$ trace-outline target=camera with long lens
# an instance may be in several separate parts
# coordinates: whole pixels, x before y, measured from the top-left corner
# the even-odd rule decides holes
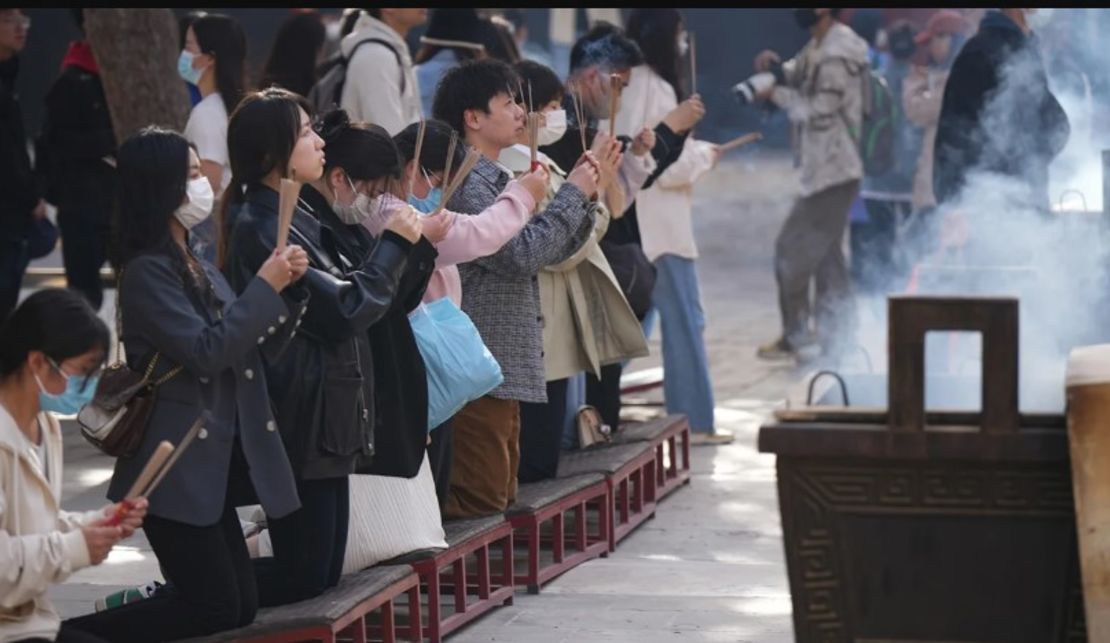
[[[784,63],[774,62],[769,71],[757,73],[734,86],[732,90],[738,101],[743,105],[753,104],[758,94],[783,82],[785,76]]]

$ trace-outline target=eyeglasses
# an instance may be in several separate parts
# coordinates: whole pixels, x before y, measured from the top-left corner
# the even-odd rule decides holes
[[[7,16],[0,18],[0,22],[7,24],[13,24],[21,27],[22,29],[27,30],[31,27],[31,18],[27,16]]]
[[[79,392],[84,393],[90,383],[96,381],[102,373],[103,367],[102,365],[99,366],[90,373],[82,375],[75,375],[67,373],[64,370],[58,363],[51,358],[47,357],[46,359],[53,369],[66,378],[68,383],[69,378],[78,378],[78,386]]]

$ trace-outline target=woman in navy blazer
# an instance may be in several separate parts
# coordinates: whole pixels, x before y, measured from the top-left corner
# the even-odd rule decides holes
[[[203,429],[151,497],[145,532],[170,585],[150,598],[72,621],[74,627],[114,641],[149,641],[153,635],[166,640],[209,634],[251,623],[258,608],[258,590],[235,507],[260,501],[269,516],[286,516],[300,507],[291,466],[271,412],[261,355],[277,356],[290,340],[307,301],[281,297],[280,293],[307,271],[307,256],[297,245],[271,255],[238,297],[218,270],[193,255],[186,244],[188,229],[208,216],[212,206],[211,190],[200,171],[198,157],[180,133],[147,127],[122,144],[118,158],[119,206],[113,262],[121,273],[120,300],[122,331],[130,368],[143,373],[157,354],[154,379],[182,368],[157,388],[155,406],[140,447],[133,457],[118,459],[108,496],[120,501],[162,439],[178,445],[197,417],[205,416]]]

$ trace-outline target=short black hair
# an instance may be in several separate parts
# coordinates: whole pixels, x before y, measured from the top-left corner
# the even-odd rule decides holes
[[[20,373],[30,351],[39,351],[57,363],[82,355],[94,349],[99,349],[106,354],[110,343],[110,334],[107,327],[83,296],[74,290],[47,288],[32,293],[0,325],[0,335],[5,339],[0,344],[0,381]]]
[[[426,121],[425,135],[421,151],[420,166],[430,172],[442,172],[446,167],[447,154],[453,130],[451,126],[442,121],[432,119]],[[419,129],[419,123],[412,123],[394,137],[394,141],[405,165],[415,157],[415,145]],[[459,168],[465,158],[465,146],[460,144],[456,146],[452,163],[452,167]]]
[[[521,60],[514,65],[514,69],[521,79],[521,89],[525,94],[517,101],[536,110],[554,100],[561,100],[565,93],[564,86],[555,72],[544,65],[530,60]],[[532,105],[528,105],[530,88]]]
[[[519,78],[511,66],[502,61],[493,59],[475,61],[467,61],[449,70],[442,78],[437,86],[433,103],[433,116],[454,128],[461,136],[465,134],[465,122],[464,113],[468,110],[476,109],[488,114],[490,101],[500,93],[507,93],[511,96],[516,96]]]
[[[627,37],[620,27],[602,21],[597,24],[572,46],[570,57],[570,73],[595,65],[600,65],[603,71],[608,73],[630,69],[644,63],[644,56],[637,43]]]

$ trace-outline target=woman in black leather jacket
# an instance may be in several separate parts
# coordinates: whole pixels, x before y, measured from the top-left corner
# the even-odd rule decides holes
[[[287,297],[307,292],[310,300],[295,337],[285,354],[264,364],[275,415],[296,477],[303,508],[284,518],[268,520],[275,557],[257,563],[261,606],[279,605],[316,596],[339,581],[348,531],[348,475],[354,472],[359,460],[374,454],[374,422],[373,365],[367,330],[390,310],[411,249],[420,236],[419,220],[410,211],[398,214],[371,253],[349,271],[343,268],[316,218],[302,207],[297,207],[288,239],[306,249],[311,267]],[[271,88],[246,96],[229,120],[228,139],[232,181],[225,195],[220,226],[219,261],[233,288],[239,291],[276,244],[279,181],[287,175],[301,182],[317,180],[324,172],[324,143],[311,127],[308,103],[285,89]]]
[[[417,474],[426,452],[428,402],[426,372],[407,315],[419,305],[435,265],[438,253],[426,236],[421,236],[410,254],[392,305],[387,313],[368,330],[373,357],[375,399],[390,401],[375,407],[375,453],[372,461],[359,463],[358,473],[411,478]],[[386,131],[377,125],[352,125],[345,110],[336,110],[319,118],[316,130],[325,139],[328,156],[324,174],[319,180],[303,185],[301,199],[319,220],[326,247],[332,248],[343,271],[354,269],[374,250],[382,235],[379,223],[377,235],[372,235],[364,224],[369,217],[378,220],[389,213],[378,212],[377,197],[385,192],[396,192],[400,187],[400,163],[397,149]],[[421,229],[427,236],[429,226]]]

